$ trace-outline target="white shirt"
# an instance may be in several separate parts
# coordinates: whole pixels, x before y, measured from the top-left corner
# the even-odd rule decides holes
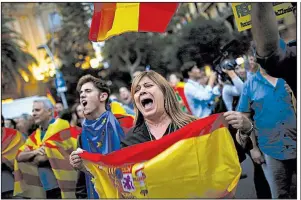
[[[190,108],[193,115],[197,117],[203,118],[208,116],[211,114],[211,110],[208,103],[209,103],[212,97],[212,90],[211,86],[207,85],[206,87],[203,86],[197,82],[190,79],[189,79],[185,85],[184,88],[184,93],[188,102],[188,104]]]

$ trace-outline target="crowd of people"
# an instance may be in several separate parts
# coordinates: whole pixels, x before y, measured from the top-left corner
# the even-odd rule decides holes
[[[171,73],[164,77],[153,70],[137,71],[132,75],[133,79],[131,88],[123,87],[119,88],[119,95],[111,94],[109,87],[101,80],[89,75],[79,78],[77,89],[80,97],[78,102],[69,110],[64,110],[63,104],[58,102],[53,106],[47,98],[41,98],[34,101],[32,116],[25,114],[16,119],[2,119],[2,173],[6,172],[6,179],[2,181],[2,198],[23,198],[37,197],[37,186],[42,188],[41,195],[46,198],[60,198],[73,197],[70,193],[74,193],[77,198],[100,198],[94,188],[92,176],[84,167],[77,148],[90,152],[105,154],[133,145],[159,139],[173,132],[198,119],[205,118],[212,114],[224,112],[224,116],[234,140],[240,162],[246,160],[246,154],[251,157],[254,168],[254,184],[258,198],[293,198],[295,194],[291,193],[290,189],[293,173],[296,173],[297,147],[297,124],[296,120],[297,72],[296,46],[283,45],[284,41],[279,38],[277,21],[271,3],[253,3],[252,8],[252,31],[255,45],[251,46],[249,51],[244,55],[244,63],[238,64],[231,70],[223,68],[223,74],[228,77],[225,81],[213,69],[209,74],[203,66],[198,66],[195,61],[185,62],[178,72]],[[64,159],[70,167],[60,166],[72,174],[77,174],[76,179],[64,181],[57,171],[58,161],[47,149],[49,145],[53,145],[54,141],[66,152]],[[18,164],[18,170],[14,163],[28,163],[37,167],[37,171],[40,181],[36,182],[29,180],[33,175],[26,170],[22,171],[22,165]],[[77,138],[76,144],[55,140],[52,136],[65,130]],[[18,135],[22,136],[17,140],[24,145],[15,147],[11,146],[11,141]],[[75,131],[72,127],[79,127],[81,131]],[[27,187],[20,183],[26,181]],[[16,162],[8,158],[15,157]],[[22,177],[16,171],[21,173]]]

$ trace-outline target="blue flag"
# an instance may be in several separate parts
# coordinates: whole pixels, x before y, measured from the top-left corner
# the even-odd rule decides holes
[[[83,123],[81,138],[82,149],[88,152],[95,153],[107,154],[120,149],[120,142],[125,136],[123,131],[118,121],[111,112],[107,111],[101,115],[97,120],[89,120],[85,119]],[[91,181],[92,177],[86,174],[86,183],[88,198],[99,198],[98,194],[97,194]]]

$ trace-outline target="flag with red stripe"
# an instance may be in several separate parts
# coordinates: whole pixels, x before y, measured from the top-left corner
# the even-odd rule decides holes
[[[50,124],[43,139],[41,141],[41,130],[37,129],[27,140],[25,144],[20,148],[19,152],[35,150],[44,145],[47,159],[48,159],[52,170],[57,180],[57,182],[61,191],[62,198],[75,198],[75,193],[77,177],[77,172],[72,167],[69,162],[69,156],[73,150],[77,149],[77,140],[78,136],[81,132],[81,129],[77,127],[71,127],[67,121],[57,118],[53,124]],[[19,162],[15,161],[15,176],[14,195],[19,195],[23,197],[36,198],[46,198],[46,195],[41,183],[37,165],[31,162]]]
[[[172,17],[176,11],[178,7],[178,3],[149,3],[145,2],[129,3],[121,3],[94,3],[94,12],[91,25],[89,37],[90,41],[103,41],[113,36],[121,34],[125,32],[159,32],[161,33],[165,31]]]
[[[227,128],[222,114],[217,114],[206,118],[195,121],[175,132],[166,136],[161,139],[131,146],[106,155],[96,154],[85,152],[80,154],[84,162],[85,167],[94,177],[95,188],[101,198],[224,198],[233,197],[241,174],[241,168],[233,140]]]
[[[24,138],[20,132],[14,129],[8,128],[2,128],[2,132],[1,151],[1,159],[2,163],[6,164],[7,166],[13,170],[14,168],[14,161],[18,152],[19,148],[25,143],[25,139]]]

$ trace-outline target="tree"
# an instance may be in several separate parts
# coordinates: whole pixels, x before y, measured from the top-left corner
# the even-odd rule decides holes
[[[61,29],[57,32],[52,35],[54,35],[48,42],[48,44],[51,48],[54,53],[61,61],[64,67],[74,67],[75,65],[80,66],[90,58],[94,53],[93,49],[92,44],[88,39],[89,31],[88,23],[92,16],[91,5],[82,3],[72,2],[65,3],[58,3],[58,9],[60,14],[62,18],[62,25]]]
[[[163,65],[162,60],[163,53],[166,47],[167,41],[163,34],[151,33],[138,33],[133,32],[129,33],[125,33],[121,35],[113,37],[105,42],[103,50],[103,54],[104,58],[110,65],[110,70],[115,71],[121,71],[126,72],[132,74],[136,68],[141,67],[141,66],[145,68],[147,65],[151,65],[151,69],[159,69]]]
[[[28,65],[33,63],[37,64],[36,60],[31,54],[26,51],[26,46],[27,46],[26,42],[21,36],[21,35],[10,28],[10,24],[14,19],[8,17],[2,14],[1,35],[1,51],[2,83],[2,89],[9,89],[5,87],[13,87],[20,91],[22,83],[25,83],[21,75],[22,72],[27,74],[28,78],[31,79],[32,77],[31,73],[28,68]]]
[[[89,32],[89,28],[88,24],[92,17],[91,3],[65,2],[67,3],[58,3],[57,6],[62,22],[61,28],[57,32],[52,33],[52,37],[48,40],[47,44],[50,48],[53,53],[62,63],[61,70],[63,72],[66,83],[69,89],[66,95],[68,102],[72,103],[77,96],[77,92],[72,88],[76,88],[76,84],[80,77],[88,72],[93,72],[93,75],[97,76],[97,72],[94,70],[84,70],[80,68],[84,63],[90,65],[89,61],[94,54],[92,43],[88,39]],[[49,58],[49,62],[51,62]]]
[[[231,48],[229,51],[233,57],[244,54],[248,46],[250,39],[248,36],[243,34],[236,31],[230,33],[229,29],[225,25],[223,21],[210,20],[200,17],[183,27],[176,47],[177,51],[177,57],[181,64],[185,63],[184,62],[192,60],[197,62],[198,66],[203,66],[207,64],[212,65],[214,60],[220,53],[220,48],[228,42],[233,39],[237,39],[240,43],[240,45]]]

